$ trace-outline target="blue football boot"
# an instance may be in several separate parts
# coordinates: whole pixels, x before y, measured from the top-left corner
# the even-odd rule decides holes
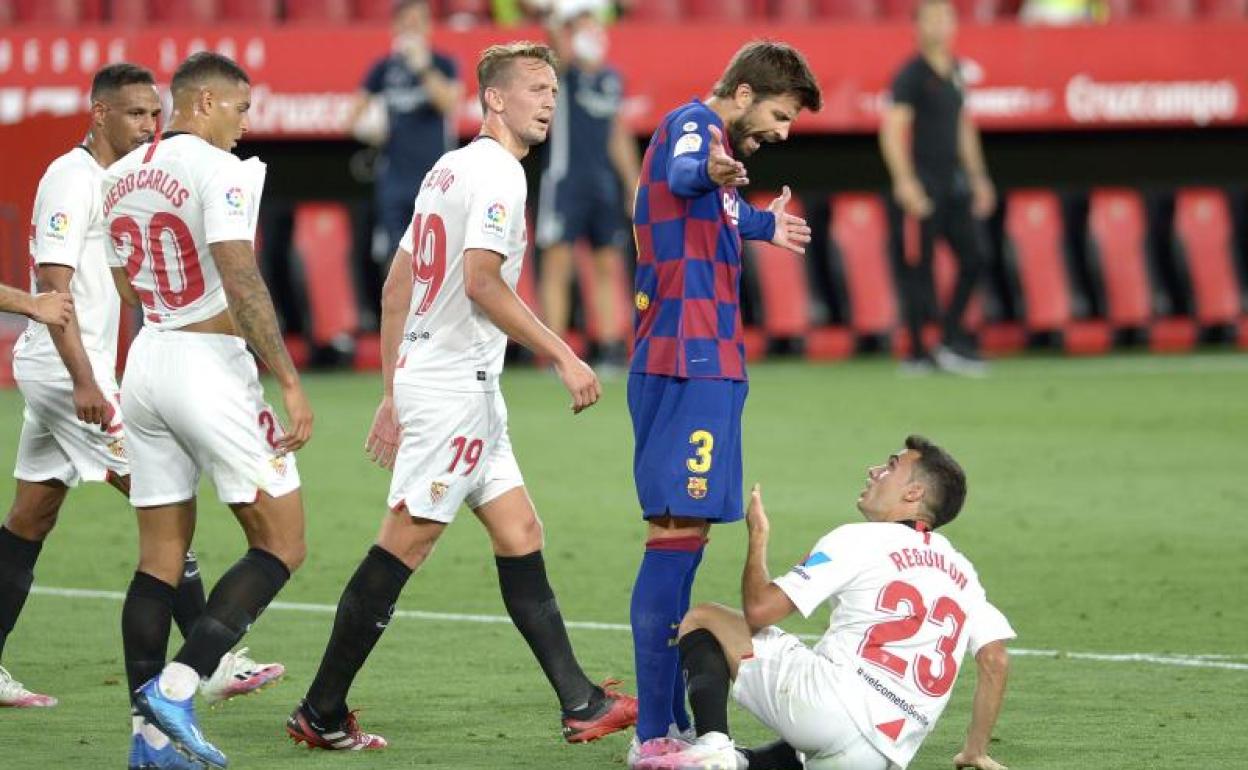
[[[136,690],[134,701],[135,706],[141,716],[169,736],[173,747],[185,754],[212,767],[226,768],[228,763],[226,756],[205,739],[199,728],[193,705],[193,696],[179,701],[167,698],[160,692],[158,675]]]

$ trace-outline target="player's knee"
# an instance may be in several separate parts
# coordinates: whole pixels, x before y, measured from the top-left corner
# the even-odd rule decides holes
[[[500,556],[522,556],[541,550],[544,545],[544,528],[539,518],[535,515],[526,520],[510,523],[507,527],[491,533],[495,555]]]
[[[679,626],[678,635],[682,637],[698,629],[706,628],[714,612],[721,605],[706,603],[694,607],[686,613]]]

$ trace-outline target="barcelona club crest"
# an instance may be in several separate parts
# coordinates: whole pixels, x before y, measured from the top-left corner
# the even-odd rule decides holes
[[[443,498],[449,487],[446,483],[435,481],[431,483],[430,492],[430,499],[433,504],[439,503]]]
[[[707,478],[698,476],[689,476],[687,484],[687,491],[690,497],[696,500],[701,500],[706,496],[708,489]]]

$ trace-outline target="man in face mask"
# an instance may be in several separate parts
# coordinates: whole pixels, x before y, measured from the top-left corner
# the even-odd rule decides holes
[[[628,319],[618,299],[617,283],[626,233],[623,212],[631,200],[640,168],[637,144],[618,118],[624,89],[619,73],[604,62],[609,41],[599,14],[601,3],[594,0],[566,0],[556,5],[551,33],[559,58],[566,68],[560,73],[561,86],[542,177],[536,235],[540,256],[540,295],[546,323],[559,335],[565,335],[571,316],[570,290],[573,272],[573,245],[586,240],[593,252],[595,276],[593,298],[598,368],[622,369],[626,361],[626,347],[622,337]]]
[[[431,48],[432,15],[429,0],[396,0],[393,7],[391,51],[372,66],[361,85],[347,120],[358,139],[381,146],[376,173],[375,214],[381,237],[375,241],[371,259],[367,254],[357,268],[360,303],[365,316],[376,315],[386,266],[412,217],[414,199],[424,176],[441,155],[452,148],[453,122],[462,89],[455,61]],[[380,131],[364,118],[375,98],[384,105],[386,130]]]

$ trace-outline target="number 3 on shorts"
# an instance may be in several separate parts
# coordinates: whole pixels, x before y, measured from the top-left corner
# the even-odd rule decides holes
[[[712,453],[714,445],[714,436],[708,431],[699,429],[692,432],[688,441],[694,448],[694,457],[688,458],[686,464],[689,471],[698,474],[704,474],[709,472],[712,462]]]

